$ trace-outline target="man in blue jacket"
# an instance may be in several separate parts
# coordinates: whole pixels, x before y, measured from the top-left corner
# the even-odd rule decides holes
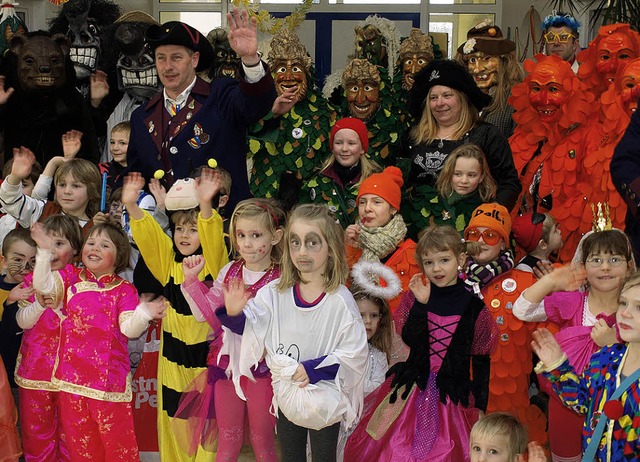
[[[629,237],[634,248],[636,260],[640,257],[640,111],[635,110],[632,115],[630,122],[623,136],[616,147],[610,165],[610,171],[613,183],[620,194],[627,204],[627,210],[625,232]]]
[[[242,60],[239,79],[221,78],[208,83],[195,74],[209,68],[214,60],[213,49],[205,36],[186,24],[176,21],[149,27],[146,33],[147,39],[155,51],[157,72],[164,90],[132,114],[130,141],[127,154],[128,170],[142,173],[146,180],[162,176],[168,188],[175,180],[190,176],[191,171],[215,159],[219,166],[229,171],[234,182],[227,208],[231,211],[237,202],[250,197],[246,164],[246,128],[269,112],[276,97],[275,87],[270,73],[257,52],[257,29],[255,20],[250,20],[246,11],[235,10],[228,15],[230,45]]]

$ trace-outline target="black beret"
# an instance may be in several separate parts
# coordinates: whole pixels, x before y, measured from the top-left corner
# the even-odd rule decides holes
[[[478,111],[480,111],[491,102],[491,97],[480,90],[466,68],[454,61],[450,60],[435,60],[430,63],[416,75],[414,84],[408,95],[408,107],[410,112],[416,120],[420,119],[422,114],[424,101],[433,86],[440,85],[456,89],[465,94]]]
[[[196,29],[182,22],[176,21],[171,21],[160,25],[152,25],[146,30],[145,34],[150,46],[154,49],[162,45],[176,45],[183,46],[192,50],[199,52],[200,56],[196,71],[199,72],[209,69],[214,61],[214,51],[209,41]]]

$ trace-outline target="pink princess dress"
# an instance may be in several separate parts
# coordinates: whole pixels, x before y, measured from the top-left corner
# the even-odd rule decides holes
[[[479,417],[479,411],[487,405],[490,353],[497,338],[497,328],[484,304],[465,289],[463,281],[459,281],[456,285],[442,288],[432,285],[432,296],[426,305],[417,302],[411,293],[406,293],[397,311],[411,309],[402,332],[403,339],[411,349],[408,360],[391,368],[388,375],[392,375],[375,391],[365,398],[364,416],[347,442],[344,461],[348,462],[366,460],[437,461],[466,461],[469,455],[469,432]]]
[[[229,363],[229,358],[225,355],[218,358],[223,342],[223,332],[221,323],[215,314],[216,309],[225,304],[220,290],[209,289],[203,282],[196,280],[185,280],[180,288],[191,308],[195,306],[212,328],[213,338],[210,344],[207,360],[208,369],[194,379],[182,395],[174,419],[187,420],[188,426],[174,425],[173,428],[181,447],[191,455],[195,454],[199,445],[210,451],[214,451],[218,432],[214,402],[214,391],[217,380],[228,380],[225,370]],[[225,284],[234,279],[243,279],[245,261],[239,260],[230,263],[220,272]],[[268,270],[254,283],[245,287],[254,298],[260,288],[279,277],[280,273],[279,268],[273,267]],[[269,369],[263,359],[253,371],[255,379],[269,376]]]

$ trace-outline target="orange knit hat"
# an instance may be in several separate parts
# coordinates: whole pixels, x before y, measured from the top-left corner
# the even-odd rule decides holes
[[[395,210],[400,210],[401,196],[401,188],[404,182],[402,176],[401,169],[391,166],[384,169],[383,172],[374,174],[365,179],[361,184],[358,192],[357,203],[360,197],[366,194],[373,194],[382,198],[390,204]]]
[[[507,209],[502,205],[495,203],[487,203],[481,205],[475,209],[469,222],[467,228],[472,227],[487,227],[499,233],[508,247],[511,228],[512,225],[510,215]]]

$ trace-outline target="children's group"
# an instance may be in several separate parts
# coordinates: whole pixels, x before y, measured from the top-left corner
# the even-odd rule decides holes
[[[100,119],[113,89],[100,69],[90,75],[84,101],[98,134],[105,130],[103,164],[87,153],[92,133],[60,122],[55,144],[5,135],[5,163],[0,191],[2,271],[0,278],[0,461],[233,461],[251,458],[262,461],[606,461],[640,460],[640,276],[636,267],[640,189],[640,35],[624,24],[604,25],[589,47],[578,53],[579,24],[570,15],[552,13],[543,23],[546,51],[519,67],[512,43],[497,26],[482,22],[470,30],[454,61],[440,58],[429,37],[415,28],[401,43],[392,22],[375,16],[356,28],[357,56],[320,91],[313,82],[313,63],[296,34],[287,28],[275,35],[264,61],[258,50],[256,18],[235,9],[227,16],[228,30],[217,35],[235,61],[222,72],[218,45],[184,22],[145,23],[143,38],[153,57],[159,90]],[[18,80],[0,76],[0,117],[15,98],[37,102],[18,71]],[[28,41],[56,40],[50,33],[29,33],[12,44],[6,59],[29,66]],[[71,111],[74,104],[55,93],[51,99]]]

